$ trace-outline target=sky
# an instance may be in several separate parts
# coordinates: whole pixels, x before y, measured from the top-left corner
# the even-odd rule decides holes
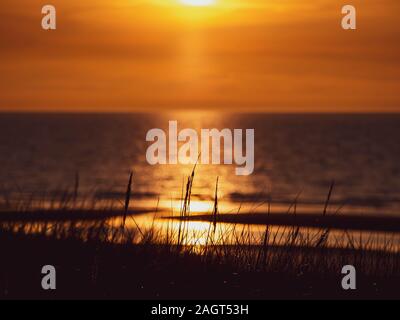
[[[202,7],[184,5],[181,0],[51,0],[1,0],[0,8],[0,111],[97,112],[156,111],[202,109],[222,111],[271,112],[400,112],[400,25],[399,21],[400,1],[396,0],[250,0],[215,0],[216,4]],[[41,29],[41,6],[50,3],[57,8],[57,30],[47,31]],[[357,30],[344,31],[341,27],[341,7],[346,4],[353,4],[357,10]]]

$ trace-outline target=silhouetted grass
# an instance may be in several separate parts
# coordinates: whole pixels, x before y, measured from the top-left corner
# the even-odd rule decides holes
[[[306,233],[299,229],[301,225],[309,226],[313,222],[301,223],[308,218],[297,213],[297,197],[285,216],[271,214],[271,202],[269,198],[267,214],[248,215],[239,213],[228,215],[218,213],[218,178],[216,182],[213,211],[210,215],[196,216],[190,214],[190,204],[195,171],[194,168],[182,191],[182,202],[179,216],[164,220],[165,229],[156,229],[153,222],[149,228],[140,228],[133,217],[142,211],[129,210],[132,188],[132,173],[129,178],[125,201],[117,209],[114,204],[97,210],[94,202],[91,209],[74,208],[80,204],[76,201],[77,187],[71,198],[67,192],[61,195],[61,203],[45,209],[30,210],[32,201],[17,204],[18,210],[11,214],[5,211],[0,221],[0,242],[2,263],[0,263],[0,298],[43,298],[47,297],[64,298],[170,298],[218,298],[222,299],[237,298],[399,298],[400,270],[400,257],[396,243],[389,237],[382,247],[353,236],[345,229],[342,233],[347,245],[336,248],[327,245],[331,229],[341,226],[335,219],[348,219],[346,223],[352,223],[351,218],[326,214],[333,189],[332,183],[324,209],[319,217],[318,226],[322,227],[321,231]],[[56,267],[58,284],[56,292],[44,292],[40,287],[40,268],[46,264],[52,264]],[[340,284],[342,267],[349,264],[356,266],[358,290],[350,292],[342,290]],[[208,230],[194,234],[187,225],[194,219],[210,221]],[[254,238],[248,223],[257,223],[265,226],[265,230],[259,238]],[[8,198],[4,202],[11,210],[13,201]],[[127,218],[133,219],[134,227],[127,227]],[[178,228],[173,228],[172,223],[178,218]],[[115,212],[114,219],[110,219],[110,212]],[[231,223],[222,228],[221,222]],[[368,221],[372,225],[378,222]]]

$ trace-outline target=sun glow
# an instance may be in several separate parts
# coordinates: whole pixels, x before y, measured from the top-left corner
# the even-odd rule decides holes
[[[215,0],[180,0],[181,3],[185,5],[192,6],[206,6],[213,5],[215,2]]]

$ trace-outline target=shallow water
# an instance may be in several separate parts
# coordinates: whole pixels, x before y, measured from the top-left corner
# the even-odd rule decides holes
[[[122,217],[109,218],[103,223],[108,235],[107,239],[116,242],[121,241],[120,236],[124,234],[130,238],[133,243],[142,243],[151,239],[152,244],[168,244],[188,246],[202,254],[206,246],[235,246],[247,249],[263,246],[285,247],[336,248],[356,250],[382,251],[399,253],[400,244],[400,233],[389,232],[346,230],[348,231],[334,229],[330,230],[307,227],[292,227],[278,226],[246,225],[227,223],[217,223],[214,227],[212,223],[201,221],[182,221],[170,218],[164,213],[128,216],[123,227],[125,231],[121,234],[123,222]],[[73,222],[64,222],[55,224],[51,222],[32,222],[23,224],[17,223],[10,225],[5,224],[7,229],[11,228],[14,232],[23,230],[27,233],[41,233],[54,234],[55,228],[69,234],[80,235],[84,241],[91,226],[98,225],[98,221],[75,221]],[[120,235],[116,237],[112,236],[116,231]]]

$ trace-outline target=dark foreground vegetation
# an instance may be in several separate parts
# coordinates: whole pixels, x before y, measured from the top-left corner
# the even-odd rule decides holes
[[[225,245],[209,245],[200,249],[194,246],[184,246],[171,243],[155,244],[157,235],[149,233],[139,235],[134,231],[119,229],[112,231],[103,223],[96,222],[91,224],[87,223],[85,228],[77,228],[72,224],[54,226],[49,234],[28,234],[9,230],[9,226],[3,226],[0,235],[0,245],[2,256],[0,267],[0,295],[1,299],[22,298],[48,298],[61,299],[65,298],[136,299],[233,299],[298,298],[302,299],[317,298],[400,298],[400,259],[397,253],[343,249],[330,249],[323,247],[265,246]],[[55,265],[57,272],[57,290],[44,292],[41,287],[41,267],[46,264]],[[344,291],[341,287],[341,267],[352,263],[357,269],[357,291]],[[131,244],[138,235],[141,243]]]
[[[330,190],[321,217],[324,222],[317,234],[303,236],[298,225],[292,223],[273,229],[269,220],[264,224],[265,231],[256,244],[250,238],[245,221],[231,222],[232,228],[226,229],[221,236],[217,231],[220,223],[223,219],[218,210],[218,181],[216,186],[213,212],[208,216],[210,223],[201,243],[189,231],[187,224],[191,218],[190,211],[191,191],[195,171],[187,180],[186,192],[182,192],[182,205],[179,217],[179,229],[169,228],[169,220],[165,221],[167,229],[161,232],[152,226],[144,229],[136,224],[127,225],[128,220],[135,222],[134,212],[129,210],[132,179],[130,175],[125,202],[116,219],[106,219],[106,210],[93,212],[92,220],[88,218],[90,211],[85,211],[85,217],[69,220],[65,219],[82,213],[64,205],[59,209],[60,219],[53,219],[58,210],[35,209],[36,222],[28,209],[14,215],[5,213],[0,221],[0,299],[22,298],[81,299],[257,299],[276,299],[280,298],[299,299],[327,299],[334,298],[355,299],[364,298],[371,299],[400,299],[400,253],[393,239],[389,237],[383,248],[370,243],[366,245],[353,238],[344,229],[342,237],[346,237],[347,245],[335,249],[328,245],[332,225],[327,210],[333,185]],[[57,272],[57,290],[47,292],[41,288],[41,270],[44,265],[54,265]],[[357,271],[357,290],[344,291],[341,286],[343,265],[354,265]],[[297,217],[295,205],[292,217]],[[265,218],[270,217],[270,206]]]

